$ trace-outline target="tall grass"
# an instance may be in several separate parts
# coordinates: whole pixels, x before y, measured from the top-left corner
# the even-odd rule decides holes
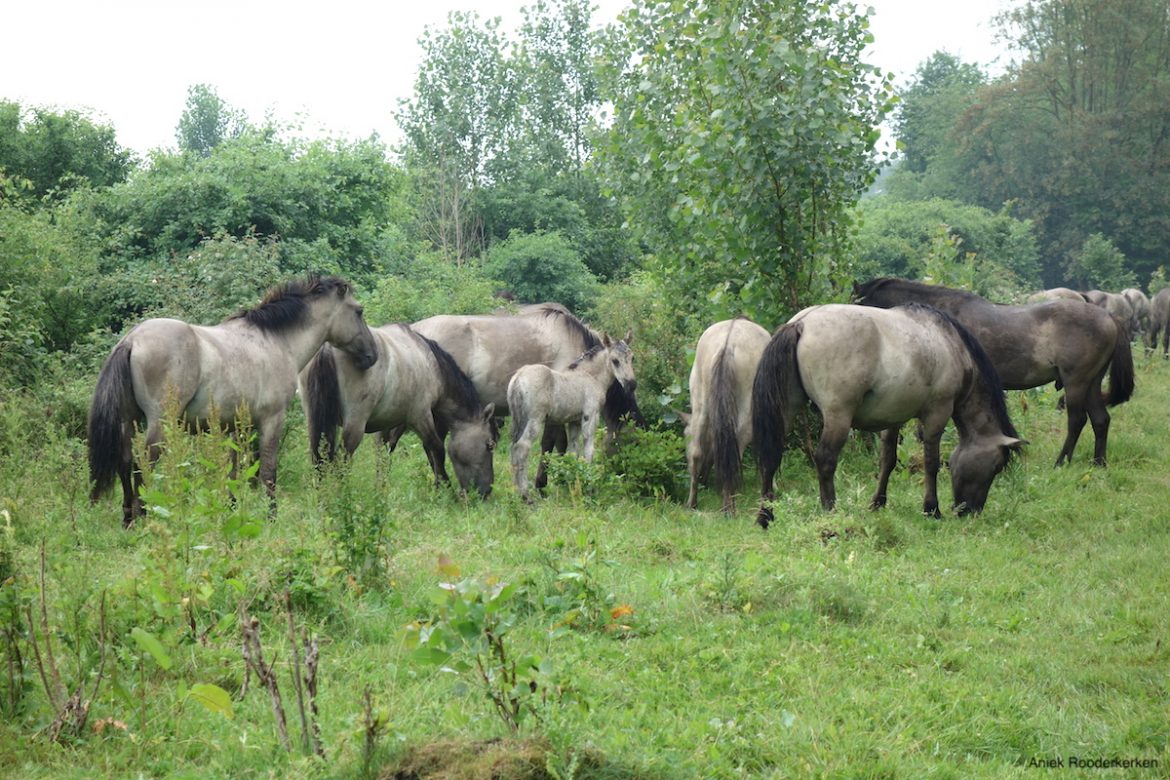
[[[1091,434],[1087,432],[1070,467],[1053,469],[1065,426],[1052,389],[1010,394],[1009,409],[1029,448],[997,481],[982,516],[936,520],[920,516],[921,478],[911,467],[895,472],[887,511],[867,512],[877,454],[851,442],[838,469],[838,511],[820,512],[814,474],[796,451],[782,465],[774,526],[765,533],[755,526],[751,475],[735,518],[721,516],[719,495],[704,491],[698,513],[665,499],[641,498],[612,479],[559,486],[531,508],[519,501],[509,483],[505,434],[497,455],[497,490],[486,503],[432,487],[425,454],[411,435],[388,457],[366,441],[349,468],[314,474],[296,411],[281,450],[278,513],[253,536],[228,534],[232,513],[264,514],[258,492],[220,500],[221,446],[210,437],[173,437],[151,489],[166,492],[166,512],[123,532],[117,496],[89,506],[80,443],[52,428],[17,441],[0,464],[0,558],[5,575],[0,602],[36,600],[39,545],[47,549],[46,593],[59,661],[72,677],[94,674],[94,606],[101,591],[111,594],[109,682],[91,705],[86,733],[71,742],[50,742],[42,732],[54,720],[26,640],[16,641],[24,670],[14,678],[0,668],[0,775],[13,777],[174,776],[359,776],[530,777],[1024,777],[1037,772],[1028,762],[1071,757],[1158,761],[1170,773],[1170,579],[1165,562],[1170,545],[1170,364],[1139,358],[1138,394],[1113,412],[1108,469],[1090,468]],[[454,565],[462,576],[520,585],[510,604],[509,654],[539,656],[570,696],[552,699],[513,736],[474,677],[419,663],[404,644],[404,627],[435,618],[438,587],[451,579]],[[294,620],[321,640],[320,721],[325,760],[280,746],[268,697],[253,679],[246,697],[236,609],[242,602],[256,618],[293,713],[285,590],[294,603]],[[231,718],[184,695],[200,682],[232,693]],[[164,669],[130,637],[136,627],[158,638],[174,663]],[[39,422],[11,404],[1,416],[11,431]],[[902,449],[908,465],[918,449],[911,439]]]

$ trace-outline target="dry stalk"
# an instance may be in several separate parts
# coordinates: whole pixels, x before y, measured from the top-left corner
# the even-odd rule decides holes
[[[243,646],[243,656],[247,666],[268,691],[280,741],[286,752],[292,752],[288,735],[286,718],[276,676],[273,670],[275,663],[265,665],[260,638],[260,621],[247,615],[242,604],[240,610],[240,621],[244,639]]]

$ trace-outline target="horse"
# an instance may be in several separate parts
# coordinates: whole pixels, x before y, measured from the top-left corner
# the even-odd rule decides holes
[[[1089,302],[1102,308],[1114,316],[1128,327],[1130,341],[1137,332],[1136,314],[1131,300],[1125,295],[1118,293],[1112,293],[1094,289],[1084,293],[1085,299]]]
[[[110,489],[116,476],[123,486],[123,524],[128,527],[145,512],[138,491],[143,479],[134,462],[132,439],[136,425],[144,422],[147,451],[151,465],[159,458],[162,438],[162,417],[172,402],[190,430],[202,430],[222,412],[231,418],[220,422],[226,431],[234,430],[234,416],[245,407],[258,434],[259,465],[258,478],[267,490],[271,511],[275,511],[275,487],[278,451],[286,410],[297,386],[297,374],[325,342],[350,355],[357,367],[369,367],[376,359],[375,342],[349,284],[340,278],[312,275],[271,288],[257,307],[241,311],[217,325],[203,326],[165,318],[148,319],[135,326],[116,344],[100,371],[88,418],[88,448],[92,502]]]
[[[405,424],[421,438],[437,485],[450,483],[445,467],[444,439],[450,431],[448,451],[462,491],[474,488],[485,499],[491,492],[493,480],[493,453],[496,437],[491,424],[495,410],[490,403],[485,408],[471,382],[445,350],[402,323],[373,328],[378,358],[373,367],[361,369],[352,357],[325,345],[300,373],[300,393],[309,431],[310,450],[314,465],[321,462],[320,444],[324,438],[329,460],[335,457],[338,426],[342,431],[342,443],[347,454],[352,455],[366,433],[381,433]]]
[[[1083,301],[1087,300],[1084,293],[1065,287],[1057,287],[1044,290],[1031,294],[1025,299],[1025,303],[1029,304],[1061,299],[1065,299]]]
[[[1157,348],[1159,339],[1161,337],[1164,359],[1168,358],[1168,350],[1170,350],[1170,288],[1163,288],[1154,295],[1150,307],[1150,326],[1146,338],[1147,353],[1152,354]]]
[[[940,464],[940,440],[948,419],[954,418],[960,441],[950,457],[954,506],[960,515],[982,511],[993,479],[1025,442],[1019,438],[1009,418],[999,376],[975,337],[947,314],[916,303],[887,310],[840,304],[828,304],[804,309],[777,330],[762,354],[752,388],[752,427],[761,480],[762,505],[756,520],[765,530],[772,520],[773,478],[781,462],[787,433],[795,414],[810,401],[820,410],[824,425],[814,455],[823,510],[833,510],[836,500],[834,478],[839,454],[852,428],[881,432],[878,486],[870,505],[873,510],[886,506],[888,481],[895,464],[899,431],[905,422],[916,417],[920,421],[924,453],[925,492],[922,512],[940,518],[936,479]]]
[[[1150,312],[1150,300],[1143,291],[1137,288],[1127,288],[1121,291],[1121,295],[1130,303],[1133,313],[1133,320],[1131,330],[1133,334],[1143,333],[1148,329]]]
[[[546,303],[523,306],[520,314],[472,315],[438,315],[415,322],[412,327],[444,348],[471,380],[484,402],[493,404],[497,415],[509,414],[507,388],[512,375],[523,365],[541,364],[555,370],[564,370],[582,354],[602,343],[601,336],[559,304]],[[627,417],[639,425],[644,425],[635,397],[635,381],[625,387],[615,379],[606,389],[606,397],[602,411],[609,436],[613,436]],[[567,444],[564,427],[546,426],[541,452],[557,449],[563,452]],[[534,483],[539,490],[548,482],[543,460]],[[628,333],[624,340],[628,346],[632,344],[632,334]]]
[[[553,369],[543,364],[532,364],[520,367],[509,380],[506,394],[509,408],[513,416],[511,458],[514,482],[519,493],[525,501],[531,502],[528,486],[528,457],[533,444],[541,438],[547,423],[565,425],[568,433],[568,445],[587,462],[593,461],[594,437],[606,396],[606,388],[616,381],[630,393],[634,384],[633,355],[626,340],[612,341],[604,335],[600,344],[590,348],[564,370]]]
[[[735,510],[735,492],[739,487],[743,452],[751,440],[751,389],[760,357],[771,336],[767,330],[748,319],[740,317],[715,323],[704,331],[697,344],[689,384],[692,411],[686,423],[687,453],[690,488],[687,506],[693,509],[698,505],[698,482],[707,478],[713,466],[717,483],[722,493],[724,514]]]
[[[865,305],[886,308],[909,302],[924,303],[949,313],[975,336],[992,360],[1007,390],[1029,389],[1055,381],[1066,393],[1067,434],[1055,465],[1069,462],[1087,419],[1091,422],[1095,438],[1093,464],[1105,466],[1110,417],[1107,407],[1123,403],[1133,395],[1134,367],[1127,326],[1100,308],[1077,300],[1058,300],[1022,306],[994,304],[971,292],[900,279],[879,278],[854,287],[854,299]],[[1110,378],[1108,394],[1101,390],[1106,372]]]

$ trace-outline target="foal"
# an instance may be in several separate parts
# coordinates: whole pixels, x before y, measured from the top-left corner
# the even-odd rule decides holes
[[[565,425],[568,433],[569,447],[587,462],[593,461],[594,437],[608,386],[616,380],[631,397],[634,391],[635,380],[632,362],[633,356],[629,346],[630,337],[615,342],[603,335],[601,344],[590,348],[562,372],[540,364],[526,365],[517,370],[508,383],[507,403],[512,415],[511,459],[514,481],[518,491],[525,501],[531,502],[528,480],[528,457],[533,444],[540,440],[546,423]]]

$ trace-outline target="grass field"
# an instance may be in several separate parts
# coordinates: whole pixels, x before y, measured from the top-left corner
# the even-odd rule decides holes
[[[432,488],[425,456],[412,436],[388,459],[366,442],[349,470],[314,482],[300,425],[293,422],[282,451],[279,512],[268,522],[260,495],[244,489],[233,506],[222,486],[224,444],[216,437],[175,437],[149,487],[155,513],[131,532],[121,530],[118,497],[87,503],[83,442],[39,430],[0,465],[0,622],[6,666],[0,673],[0,777],[486,777],[677,778],[714,777],[1031,777],[1058,767],[1061,776],[1170,776],[1170,363],[1139,357],[1135,399],[1114,410],[1108,469],[1088,467],[1093,436],[1087,431],[1069,468],[1053,469],[1065,425],[1054,389],[1010,394],[1009,410],[1029,444],[1024,458],[997,479],[982,516],[923,518],[920,476],[901,467],[892,479],[889,510],[868,512],[877,456],[853,441],[838,468],[838,511],[820,512],[814,474],[799,453],[790,453],[781,472],[775,524],[766,533],[753,524],[755,481],[749,477],[737,516],[725,519],[709,490],[698,513],[665,499],[630,497],[601,468],[561,467],[557,472],[580,477],[529,508],[511,490],[505,439],[496,455],[496,491],[486,503]],[[318,719],[323,759],[305,753],[293,682],[286,590],[295,622],[319,640]],[[83,729],[48,738],[54,719],[29,623],[43,655],[47,624],[64,691],[96,688]],[[264,658],[276,667],[292,749],[282,748],[268,693],[253,675],[245,697],[239,605],[260,621]],[[521,670],[515,683],[483,682],[476,659],[495,674],[484,626]],[[467,649],[426,659],[406,642],[411,624],[433,632],[423,646]],[[490,701],[489,691],[527,715],[513,731]],[[1146,763],[1126,768],[1071,767],[1072,761]],[[919,456],[908,441],[901,466]]]

